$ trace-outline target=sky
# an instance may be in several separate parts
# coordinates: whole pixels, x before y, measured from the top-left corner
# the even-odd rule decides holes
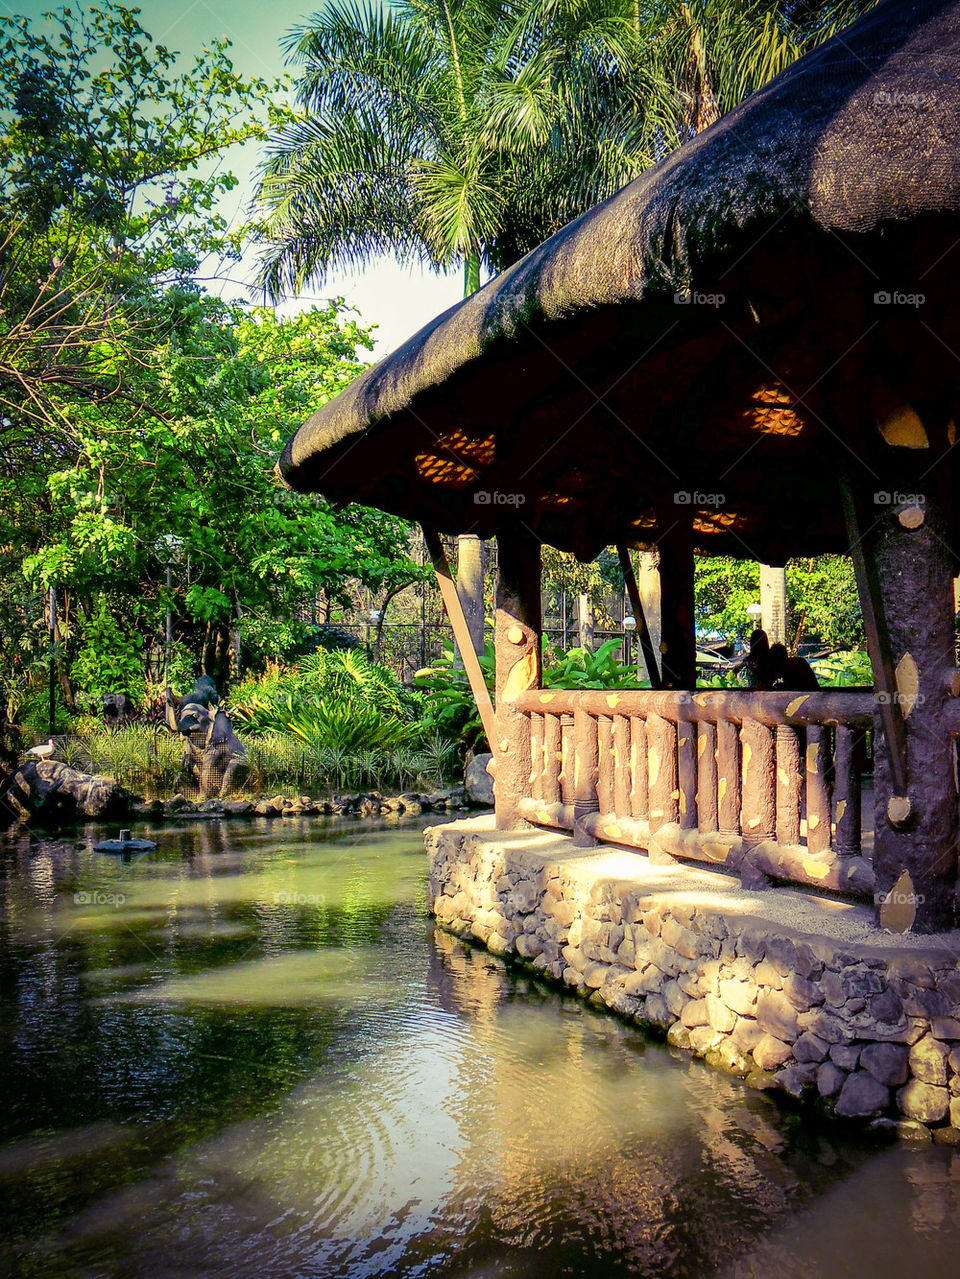
[[[273,79],[285,71],[280,42],[282,35],[319,7],[318,0],[138,0],[124,0],[128,8],[140,8],[142,26],[160,43],[191,57],[213,36],[226,36],[232,42],[231,57],[239,73]],[[278,313],[288,314],[328,298],[341,296],[358,311],[364,324],[374,325],[375,358],[384,357],[435,316],[462,297],[461,273],[440,277],[431,272],[404,268],[389,259],[382,259],[358,273],[333,272],[298,296],[277,307]],[[257,163],[260,145],[249,145],[229,152],[226,167],[242,180],[221,210],[228,217],[238,213],[252,193],[251,175]],[[38,24],[44,12],[61,7],[62,0],[0,0],[0,15],[22,14]],[[74,9],[89,7],[90,0],[68,0]],[[252,261],[244,265],[245,278],[253,274]]]

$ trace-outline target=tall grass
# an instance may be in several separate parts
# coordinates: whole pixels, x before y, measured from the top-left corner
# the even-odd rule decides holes
[[[338,745],[322,746],[287,733],[267,732],[243,737],[249,768],[238,793],[251,796],[276,794],[326,796],[342,791],[435,789],[456,776],[459,768],[455,745],[437,736],[414,745],[377,749],[352,750]],[[167,798],[185,786],[182,774],[183,745],[181,739],[161,729],[139,726],[112,728],[92,724],[58,740],[57,759],[84,772],[107,774],[131,791],[149,798]]]

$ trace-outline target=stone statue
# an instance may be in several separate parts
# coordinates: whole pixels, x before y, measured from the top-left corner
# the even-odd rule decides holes
[[[204,799],[216,794],[226,795],[247,770],[245,749],[237,737],[226,713],[219,708],[220,698],[216,685],[209,676],[203,675],[197,679],[189,693],[178,701],[168,687],[166,694],[166,717],[168,727],[185,738],[183,772],[194,779]]]

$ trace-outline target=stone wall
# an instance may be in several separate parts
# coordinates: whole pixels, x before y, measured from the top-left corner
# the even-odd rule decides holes
[[[481,817],[427,830],[431,910],[442,927],[517,960],[643,1026],[665,1031],[669,1042],[761,1087],[781,1088],[796,1098],[811,1098],[839,1116],[862,1119],[917,1137],[960,1143],[960,937],[893,937],[874,928],[868,908],[821,900],[790,889],[746,893],[730,878],[684,866],[654,867],[641,855],[609,849],[574,849],[569,838],[541,832],[494,832],[491,818]]]

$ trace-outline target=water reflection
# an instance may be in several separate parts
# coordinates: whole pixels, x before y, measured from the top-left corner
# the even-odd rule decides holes
[[[644,1039],[635,1030],[433,930],[424,905],[425,865],[418,827],[304,822],[243,825],[208,823],[151,832],[159,849],[126,865],[89,851],[101,831],[88,830],[82,845],[22,839],[4,850],[1,1057],[7,1097],[0,1151],[3,1273],[111,1275],[703,1275],[921,1275],[960,1244],[958,1157],[946,1149],[881,1150],[777,1107],[770,1099]]]

